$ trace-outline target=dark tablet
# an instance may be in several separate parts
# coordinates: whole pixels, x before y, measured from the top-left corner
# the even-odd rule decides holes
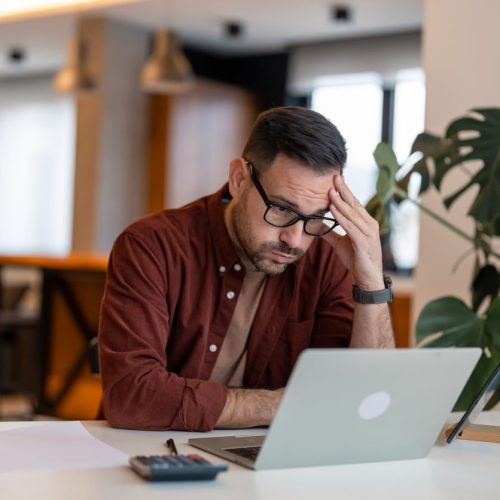
[[[500,363],[493,372],[485,384],[481,389],[460,420],[453,429],[447,439],[448,444],[463,430],[476,419],[479,414],[489,402],[493,405],[500,400]]]

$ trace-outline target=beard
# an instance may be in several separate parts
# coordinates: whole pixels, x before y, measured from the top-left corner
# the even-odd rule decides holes
[[[295,257],[294,261],[298,260],[305,252],[299,248],[292,248],[283,241],[279,241],[275,242],[271,241],[265,242],[256,247],[256,237],[250,225],[248,215],[247,207],[248,190],[242,196],[238,203],[233,207],[230,220],[234,236],[242,250],[258,271],[272,275],[277,275],[283,273],[290,263],[281,263],[271,260],[267,254],[274,251]]]
[[[279,263],[271,260],[264,254],[274,251],[284,254],[296,257],[293,262],[299,259],[304,253],[301,249],[289,247],[285,242],[266,242],[261,244],[256,251],[248,256],[258,271],[268,274],[273,274],[275,275],[283,273],[290,263]]]

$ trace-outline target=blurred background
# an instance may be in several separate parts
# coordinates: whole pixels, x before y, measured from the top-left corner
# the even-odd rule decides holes
[[[0,373],[1,412],[30,414],[34,411],[66,418],[93,418],[101,396],[94,345],[108,253],[117,234],[132,221],[152,211],[181,205],[218,189],[225,182],[230,159],[239,155],[256,114],[270,107],[293,104],[318,110],[336,124],[348,142],[348,160],[345,174],[347,182],[363,204],[374,194],[377,169],[372,154],[378,141],[392,143],[400,163],[406,162],[415,136],[425,129],[441,135],[448,121],[474,107],[500,105],[500,67],[498,58],[500,3],[493,0],[377,0],[273,0],[142,0],[3,0],[0,4]],[[393,310],[398,346],[414,346],[413,322],[424,303],[451,290],[457,295],[466,295],[470,271],[451,274],[448,266],[462,255],[465,247],[410,205],[403,204],[391,214],[391,227],[385,248],[385,264],[396,280],[396,299]],[[428,192],[425,203],[466,227],[465,200],[446,213],[436,193]],[[7,395],[25,395],[26,405],[6,407]]]

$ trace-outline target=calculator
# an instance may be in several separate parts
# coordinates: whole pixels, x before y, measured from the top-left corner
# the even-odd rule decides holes
[[[203,480],[213,480],[219,472],[227,471],[228,466],[224,464],[213,464],[196,454],[188,455],[167,455],[135,456],[130,458],[129,463],[133,470],[143,478],[152,481],[180,481]]]

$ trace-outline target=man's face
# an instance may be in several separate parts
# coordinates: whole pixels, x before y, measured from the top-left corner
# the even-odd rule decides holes
[[[307,250],[315,237],[304,233],[304,221],[299,221],[291,226],[285,227],[275,227],[266,222],[263,217],[266,209],[266,205],[251,179],[249,168],[241,158],[232,161],[231,168],[230,188],[233,199],[229,206],[226,220],[232,239],[259,271],[271,274],[281,274],[289,264],[299,259]],[[257,176],[270,201],[289,206],[307,215],[324,215],[328,210],[328,190],[332,187],[333,171],[325,175],[319,175],[311,169],[279,153],[269,168]]]

